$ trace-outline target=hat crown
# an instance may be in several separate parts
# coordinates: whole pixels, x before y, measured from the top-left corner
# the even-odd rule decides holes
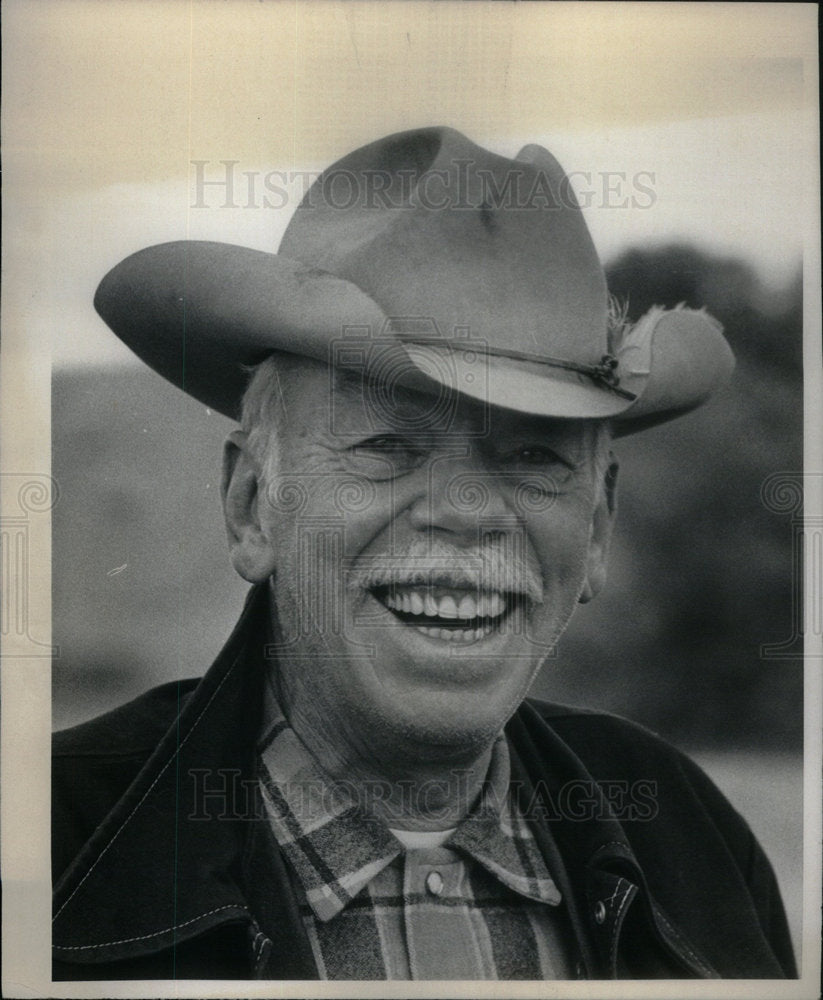
[[[735,362],[718,325],[702,311],[653,309],[634,325],[609,331],[605,276],[566,174],[546,149],[528,145],[513,159],[489,153],[449,127],[399,133],[358,149],[321,173],[296,211],[276,254],[221,243],[182,241],[146,248],[121,261],[100,281],[94,305],[115,333],[150,366],[212,409],[237,418],[250,367],[279,350],[337,365],[351,364],[364,375],[441,393],[443,389],[537,416],[613,420],[617,435],[662,422],[698,406],[729,376]]]
[[[441,337],[467,336],[490,349],[505,348],[537,356],[562,357],[585,364],[596,364],[607,349],[607,296],[604,272],[565,172],[547,150],[532,146],[523,151],[523,158],[511,159],[484,150],[451,128],[430,128],[395,134],[354,151],[325,170],[307,192],[284,235],[279,253],[347,279],[368,294],[388,316],[432,319]]]

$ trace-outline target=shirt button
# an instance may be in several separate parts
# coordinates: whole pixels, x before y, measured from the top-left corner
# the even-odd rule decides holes
[[[442,893],[444,885],[443,879],[439,872],[435,871],[431,871],[426,878],[426,887],[429,893],[435,896],[439,896]]]
[[[597,924],[601,925],[605,922],[607,913],[605,905],[602,901],[598,901],[594,908],[594,919]]]

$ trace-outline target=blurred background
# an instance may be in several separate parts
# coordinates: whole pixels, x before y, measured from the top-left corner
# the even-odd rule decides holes
[[[5,226],[16,250],[4,274],[5,351],[22,336],[32,372],[52,366],[52,472],[61,493],[53,512],[53,725],[70,726],[166,680],[200,674],[209,666],[237,617],[246,589],[227,564],[218,492],[220,448],[230,424],[139,367],[95,315],[90,302],[100,277],[126,254],[165,239],[214,239],[274,251],[302,187],[298,181],[278,208],[262,202],[266,172],[316,170],[377,136],[430,123],[451,124],[480,144],[510,156],[530,141],[547,145],[571,175],[614,291],[637,319],[651,304],[704,306],[722,322],[739,361],[733,382],[700,412],[616,444],[621,461],[619,515],[607,589],[580,610],[534,690],[542,697],[616,711],[650,727],[696,756],[751,823],[778,869],[796,942],[800,935],[802,816],[802,674],[800,658],[762,656],[763,645],[791,643],[795,602],[792,517],[765,504],[760,493],[770,475],[800,473],[802,462],[802,261],[818,160],[813,5],[733,4],[257,3],[46,0],[36,5],[10,0],[4,6],[4,146]],[[227,198],[226,169],[234,170],[234,194]],[[197,192],[197,177],[218,183]]]

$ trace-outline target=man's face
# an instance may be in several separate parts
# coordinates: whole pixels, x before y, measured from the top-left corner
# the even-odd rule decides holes
[[[611,518],[609,507],[596,479],[592,450],[593,428],[581,422],[537,418],[467,400],[396,391],[391,408],[369,405],[362,388],[323,365],[307,361],[293,366],[281,384],[283,404],[275,475],[257,488],[255,515],[271,563],[244,575],[257,581],[271,572],[278,620],[282,690],[292,713],[336,745],[337,754],[385,754],[396,748],[421,757],[461,754],[487,745],[523,699],[540,664],[562,633],[579,599],[588,599],[600,586]]]

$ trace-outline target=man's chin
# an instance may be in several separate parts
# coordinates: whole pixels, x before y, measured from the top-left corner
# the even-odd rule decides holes
[[[502,698],[418,689],[406,692],[403,700],[392,697],[384,702],[383,691],[374,702],[366,698],[361,706],[363,724],[368,726],[370,751],[379,751],[382,762],[387,765],[392,761],[404,768],[416,765],[458,766],[472,763],[489,748],[508,720],[516,705],[509,707]]]
[[[358,675],[363,698],[361,722],[374,726],[378,718],[387,728],[383,735],[403,744],[406,752],[423,759],[460,759],[489,745],[525,696],[547,648],[530,640],[525,622],[512,614],[501,627],[481,629],[479,635],[453,636],[455,629],[403,621],[376,601],[346,636],[349,669]]]

